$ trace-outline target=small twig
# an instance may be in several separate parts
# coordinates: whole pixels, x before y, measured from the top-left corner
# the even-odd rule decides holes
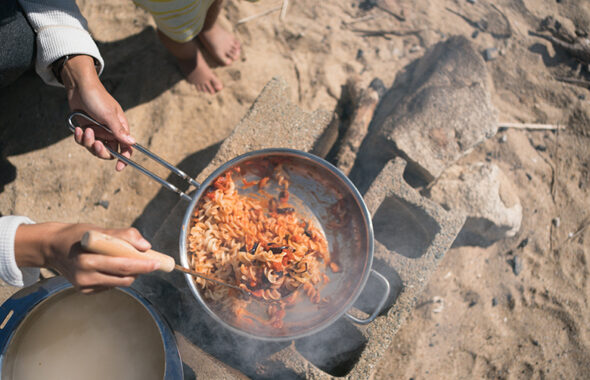
[[[403,9],[402,10],[400,14],[397,14],[392,11],[386,7],[383,6],[378,4],[377,7],[377,8],[386,13],[392,16],[398,20],[399,21],[406,21],[406,18]]]
[[[289,1],[287,0],[283,0],[282,7],[281,5],[280,21],[284,21],[284,20],[286,16],[288,5]]]
[[[372,120],[376,107],[386,90],[384,84],[379,78],[375,78],[371,83],[368,89],[361,89],[357,80],[354,78],[346,82],[357,95],[353,101],[353,106],[354,110],[339,147],[336,156],[336,165],[345,175],[349,175],[357,156],[361,144],[368,132],[368,127]]]
[[[556,201],[556,191],[558,179],[559,157],[559,128],[556,132],[556,148],[554,158],[555,156],[555,165],[554,178],[551,185],[551,193],[554,204]]]
[[[358,23],[373,20],[379,18],[374,15],[369,15],[367,16],[354,19],[351,21],[347,22],[343,22],[344,25],[348,27]]]
[[[507,33],[503,34],[491,33],[493,37],[498,38],[509,39],[512,35],[512,30],[511,25],[507,16],[498,8],[492,3],[490,5],[499,13],[504,20],[506,24],[508,30]]]
[[[578,236],[589,226],[590,226],[590,220],[586,220],[578,230],[574,233],[568,236],[555,250],[557,251],[563,247],[564,245]]]
[[[498,124],[499,128],[512,128],[519,129],[542,130],[557,130],[564,129],[567,127],[563,125],[538,124],[522,123],[499,122]]]
[[[461,18],[469,24],[470,26],[479,30],[482,32],[486,32],[487,31],[484,27],[483,29],[481,22],[476,22],[458,12],[447,7],[444,8],[449,12],[452,13]]]
[[[539,33],[533,31],[529,31],[529,35],[535,36],[546,40],[552,43],[553,45],[563,49],[571,55],[574,58],[586,64],[590,64],[590,41],[585,38],[577,38],[573,44],[563,39],[567,38],[559,34],[556,36],[549,36]]]
[[[267,10],[261,13],[252,16],[246,17],[240,20],[235,25],[239,25],[253,20],[267,15],[276,11],[277,11],[281,10],[283,6],[282,5]]]
[[[590,81],[588,81],[581,79],[570,78],[562,77],[555,77],[556,80],[559,81],[571,84],[588,89],[590,89]]]
[[[384,36],[389,35],[402,36],[415,35],[419,34],[422,30],[397,31],[398,30],[372,30],[356,29],[352,29],[353,32],[360,33],[367,37],[374,36]]]
[[[499,33],[492,31],[488,30],[486,20],[481,20],[476,22],[464,15],[447,7],[445,9],[461,18],[465,21],[472,27],[477,29],[482,32],[491,34],[494,38],[503,39],[507,39],[511,37],[512,33],[511,26],[508,19],[502,11],[492,4],[492,6],[500,15],[504,20],[507,26],[508,31],[505,33]]]

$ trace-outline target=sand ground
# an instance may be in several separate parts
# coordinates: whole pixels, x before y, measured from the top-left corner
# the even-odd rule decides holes
[[[351,0],[291,1],[284,20],[279,19],[279,10],[238,25],[238,21],[281,5],[281,1],[226,0],[220,22],[239,37],[244,51],[240,60],[229,67],[214,68],[226,87],[215,96],[198,93],[181,75],[173,59],[159,43],[151,17],[129,1],[107,0],[102,1],[78,0],[79,5],[107,63],[102,81],[123,107],[137,140],[194,176],[201,171],[271,77],[281,76],[290,84],[292,100],[305,110],[336,110],[347,80],[356,76],[364,86],[377,76],[389,87],[400,70],[423,55],[424,49],[453,34],[469,36],[478,49],[498,48],[498,57],[487,64],[494,89],[492,97],[501,121],[567,125],[563,132],[504,129],[464,158],[465,162],[490,159],[515,183],[523,206],[523,225],[517,236],[485,248],[451,249],[377,369],[376,379],[541,378],[585,378],[590,372],[590,297],[588,224],[590,220],[590,92],[585,88],[557,81],[556,77],[589,78],[588,68],[548,42],[528,34],[547,16],[552,16],[573,32],[590,33],[590,3],[584,0],[541,1],[385,0],[379,2]],[[74,143],[64,123],[68,110],[63,90],[46,86],[33,73],[0,91],[0,191],[0,214],[25,214],[38,221],[84,221],[114,227],[134,225],[149,237],[177,198],[130,168],[115,174],[113,162],[100,162]],[[518,255],[523,268],[516,275],[510,263]],[[369,37],[361,31],[381,31]]]

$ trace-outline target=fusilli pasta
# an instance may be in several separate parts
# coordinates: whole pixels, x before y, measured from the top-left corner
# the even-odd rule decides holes
[[[270,168],[260,170],[257,180],[248,182],[243,175],[245,170],[237,168],[217,178],[204,193],[194,213],[189,238],[190,265],[194,270],[236,285],[251,292],[255,298],[265,299],[267,318],[260,318],[248,312],[245,307],[253,300],[242,297],[233,289],[195,278],[205,298],[221,305],[224,310],[231,310],[237,318],[244,319],[277,327],[282,327],[287,308],[295,303],[300,293],[304,294],[315,304],[321,304],[320,286],[330,281],[325,272],[326,266],[335,272],[339,271],[338,265],[330,261],[328,243],[322,231],[311,221],[301,217],[289,202],[289,177],[279,163]],[[241,176],[243,188],[258,186],[258,191],[248,195],[240,195],[232,176]],[[264,190],[270,183],[276,184],[279,190],[276,198]]]

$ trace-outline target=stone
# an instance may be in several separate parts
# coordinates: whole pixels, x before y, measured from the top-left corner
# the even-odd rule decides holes
[[[418,45],[413,45],[409,50],[410,53],[415,53],[420,51],[421,49],[422,48]]]
[[[454,36],[429,48],[421,59],[411,65],[397,77],[392,87],[384,97],[376,112],[368,135],[360,149],[355,170],[350,174],[353,181],[363,190],[364,184],[369,183],[390,158],[400,156],[408,162],[408,168],[420,181],[428,183],[438,177],[443,171],[469,152],[478,144],[497,133],[497,111],[492,104],[490,93],[491,86],[485,62],[469,40],[462,36]]]
[[[514,275],[518,276],[521,272],[523,268],[523,264],[522,259],[520,256],[516,255],[513,260],[512,262],[512,266]]]
[[[522,207],[514,187],[498,166],[492,163],[484,163],[480,162],[465,166],[455,165],[447,170],[430,190],[430,198],[448,210],[463,213],[468,217],[454,244],[456,246],[470,245],[481,246],[488,246],[501,239],[515,236],[520,229],[522,218]]]
[[[110,204],[110,202],[106,200],[100,200],[100,201],[95,203],[95,206],[100,206],[104,208],[104,209],[108,209]]]
[[[497,59],[499,55],[499,52],[497,48],[488,48],[484,50],[483,54],[486,61],[491,61]]]

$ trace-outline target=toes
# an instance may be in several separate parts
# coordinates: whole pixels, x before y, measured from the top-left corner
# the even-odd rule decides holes
[[[218,92],[222,90],[223,88],[223,86],[221,82],[217,80],[212,80],[212,85],[215,91],[213,92]]]
[[[240,45],[238,41],[234,40],[232,44],[230,45],[228,51],[227,49],[226,56],[232,61],[234,61],[238,59],[240,52]]]
[[[220,81],[215,78],[214,78],[203,83],[199,83],[195,85],[198,91],[204,92],[212,95],[222,90],[223,89],[223,85]]]
[[[212,94],[213,93],[209,83],[200,83],[196,85],[197,90],[201,92]]]

